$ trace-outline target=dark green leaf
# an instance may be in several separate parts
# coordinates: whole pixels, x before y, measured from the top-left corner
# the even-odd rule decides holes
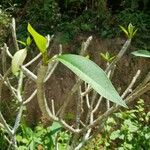
[[[61,130],[62,128],[62,126],[57,122],[53,122],[52,126],[50,127],[51,133],[50,131],[51,135],[52,135]]]
[[[101,95],[107,99],[115,103],[124,107],[127,107],[125,103],[119,95],[105,73],[100,67],[90,60],[84,57],[77,55],[70,54],[66,54],[64,55],[59,55],[57,59],[71,70],[78,76],[83,80],[88,83],[91,87]]]

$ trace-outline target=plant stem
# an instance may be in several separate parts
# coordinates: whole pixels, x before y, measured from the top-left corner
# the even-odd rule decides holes
[[[125,53],[129,47],[131,43],[131,39],[128,39],[125,43],[120,51],[116,57],[112,62],[107,68],[105,72],[107,73],[111,70],[113,69],[116,64],[122,57]]]
[[[39,68],[38,67],[37,78],[36,82],[37,86],[37,98],[40,109],[44,117],[45,115],[47,119],[48,117],[49,119],[49,116],[46,110],[45,105],[44,98],[45,100],[45,96],[44,92],[45,94],[44,90],[45,92],[44,86],[44,82],[48,67],[49,66],[43,65],[41,64]]]
[[[19,51],[19,47],[17,42],[16,29],[16,25],[15,20],[16,19],[12,18],[12,22],[11,27],[13,40],[15,47],[16,51]]]

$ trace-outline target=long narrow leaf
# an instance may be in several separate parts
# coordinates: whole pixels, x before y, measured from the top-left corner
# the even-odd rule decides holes
[[[129,36],[128,31],[122,26],[121,25],[119,26],[123,32],[127,35],[128,38]]]
[[[107,99],[115,103],[124,107],[127,107],[125,103],[119,95],[110,81],[105,73],[100,67],[90,60],[84,57],[77,55],[70,54],[67,54],[63,55],[59,55],[57,59],[71,70],[78,76],[83,80],[88,83],[91,87],[101,95]]]
[[[145,57],[150,58],[150,51],[144,50],[137,50],[139,51],[135,51],[130,54],[134,54],[132,55],[140,57]]]
[[[25,46],[26,46],[26,43],[22,41],[18,40],[17,41],[17,42]]]

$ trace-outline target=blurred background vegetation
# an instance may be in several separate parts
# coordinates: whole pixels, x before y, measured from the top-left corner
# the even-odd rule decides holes
[[[1,0],[0,5],[1,5],[0,12],[0,24],[1,28],[6,28],[7,23],[9,20],[10,15],[17,19],[17,32],[19,38],[26,38],[26,28],[28,21],[38,30],[45,34],[49,34],[62,35],[58,38],[63,42],[68,42],[73,38],[75,34],[84,33],[86,32],[98,35],[102,38],[112,38],[120,36],[120,31],[118,27],[120,25],[127,26],[130,22],[138,28],[138,32],[135,43],[141,48],[150,49],[149,37],[150,31],[150,4],[149,0],[22,0]]]

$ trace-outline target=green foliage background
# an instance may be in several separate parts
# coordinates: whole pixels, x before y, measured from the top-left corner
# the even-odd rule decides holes
[[[149,125],[150,121],[150,112],[147,112],[147,110],[148,106],[144,105],[144,102],[141,98],[137,103],[132,109],[124,111],[121,111],[112,115],[112,116],[108,118],[105,124],[103,132],[96,137],[88,143],[87,144],[82,150],[87,150],[91,149],[98,150],[100,149],[100,147],[105,150],[144,150],[149,149],[150,145],[150,129]]]
[[[111,0],[77,0],[27,0],[23,1],[19,0],[1,0],[0,5],[2,5],[3,10],[6,10],[16,18],[18,22],[18,36],[24,38],[26,37],[25,32],[27,22],[31,22],[32,24],[38,31],[39,28],[41,32],[46,34],[50,33],[51,34],[63,33],[60,38],[63,42],[67,42],[71,40],[75,34],[83,32],[94,33],[99,35],[100,37],[109,38],[120,36],[120,31],[118,27],[120,25],[127,26],[130,22],[138,28],[138,32],[137,36],[136,41],[141,48],[148,49],[150,48],[149,38],[150,28],[149,26],[150,22],[150,13],[149,9],[150,3],[148,0],[126,0],[124,1],[118,0],[115,1]]]

